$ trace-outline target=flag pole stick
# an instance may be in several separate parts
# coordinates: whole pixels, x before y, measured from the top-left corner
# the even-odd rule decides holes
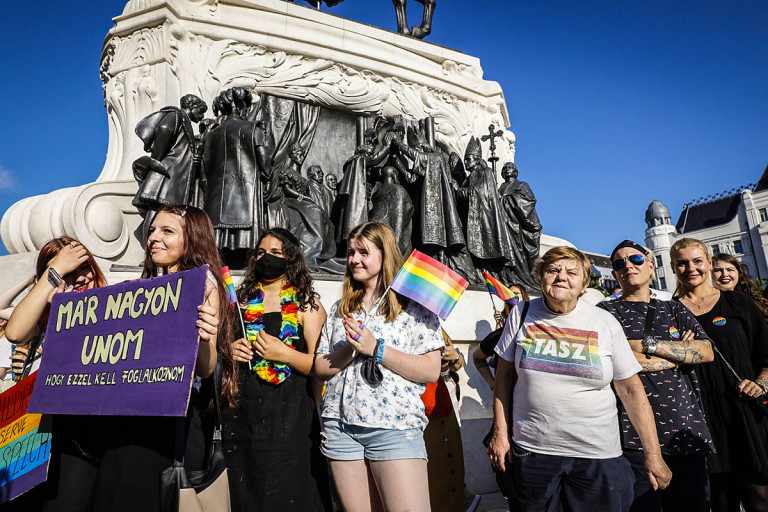
[[[494,321],[496,321],[496,316],[498,312],[495,306],[495,302],[493,298],[493,294],[491,292],[489,288],[488,290],[489,296],[492,303],[494,314]]]
[[[240,308],[239,302],[234,304],[236,310],[236,314],[239,320],[244,338],[247,343],[247,333],[241,313]],[[249,359],[248,364],[249,368],[251,371],[253,370],[252,361]]]
[[[493,295],[489,288],[488,290],[489,296],[491,300],[494,313],[494,314],[497,313],[497,310],[495,306],[495,302],[493,299]]]
[[[378,308],[383,299],[385,298],[388,292],[391,288],[391,283],[387,287],[384,292],[379,298],[373,306],[367,311],[366,320],[360,327],[361,330],[365,329],[366,326],[372,315]]]

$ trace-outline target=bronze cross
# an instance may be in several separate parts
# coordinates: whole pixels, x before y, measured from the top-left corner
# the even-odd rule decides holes
[[[495,139],[503,135],[503,130],[494,131],[495,126],[492,123],[489,127],[489,132],[487,135],[483,135],[480,139],[484,142],[490,139],[490,156],[487,161],[491,162],[494,173],[496,172],[496,162],[500,159],[495,154],[496,145],[495,143]]]

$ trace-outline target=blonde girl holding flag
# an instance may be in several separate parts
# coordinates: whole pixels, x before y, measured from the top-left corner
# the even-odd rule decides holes
[[[439,376],[441,355],[444,345],[437,316],[419,304],[399,295],[388,288],[401,266],[403,259],[391,228],[381,223],[369,222],[352,229],[348,237],[347,267],[343,283],[342,298],[332,306],[322,332],[315,360],[315,375],[328,381],[322,404],[322,452],[329,460],[335,484],[344,510],[348,512],[388,511],[393,512],[405,511],[424,512],[430,510],[426,457],[423,434],[427,421],[421,396],[427,382],[436,382]],[[371,378],[378,370],[381,379]]]

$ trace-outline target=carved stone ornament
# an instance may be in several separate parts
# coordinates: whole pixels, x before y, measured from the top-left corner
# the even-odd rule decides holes
[[[0,225],[0,233],[10,253],[38,250],[50,237],[67,234],[84,242],[97,256],[122,264],[136,265],[141,253],[140,228],[141,218],[129,200],[137,191],[131,168],[133,161],[146,153],[133,129],[144,117],[178,101],[184,94],[195,94],[209,104],[221,90],[236,86],[248,87],[256,99],[262,92],[346,112],[364,115],[402,115],[409,119],[434,118],[436,144],[445,152],[463,154],[471,135],[484,133],[490,124],[505,127],[509,124],[503,93],[497,83],[484,80],[478,58],[280,0],[129,0],[105,41],[100,69],[110,132],[106,161],[95,183],[23,200],[10,207]],[[504,161],[514,161],[514,134],[507,130],[496,142],[498,156]],[[88,204],[76,203],[87,198]]]

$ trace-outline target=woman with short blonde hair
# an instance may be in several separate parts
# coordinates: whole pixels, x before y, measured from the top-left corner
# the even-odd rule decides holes
[[[541,288],[542,296],[527,303],[520,303],[511,311],[496,349],[499,358],[494,389],[494,430],[488,451],[491,463],[503,472],[511,461],[518,501],[525,511],[542,511],[561,508],[577,511],[627,512],[632,501],[634,477],[629,462],[622,457],[616,401],[612,385],[641,438],[649,480],[654,488],[665,488],[670,481],[671,473],[662,458],[652,411],[637,373],[640,369],[620,324],[610,313],[579,299],[589,284],[591,264],[584,254],[570,247],[556,247],[549,250],[535,263],[534,276]]]

